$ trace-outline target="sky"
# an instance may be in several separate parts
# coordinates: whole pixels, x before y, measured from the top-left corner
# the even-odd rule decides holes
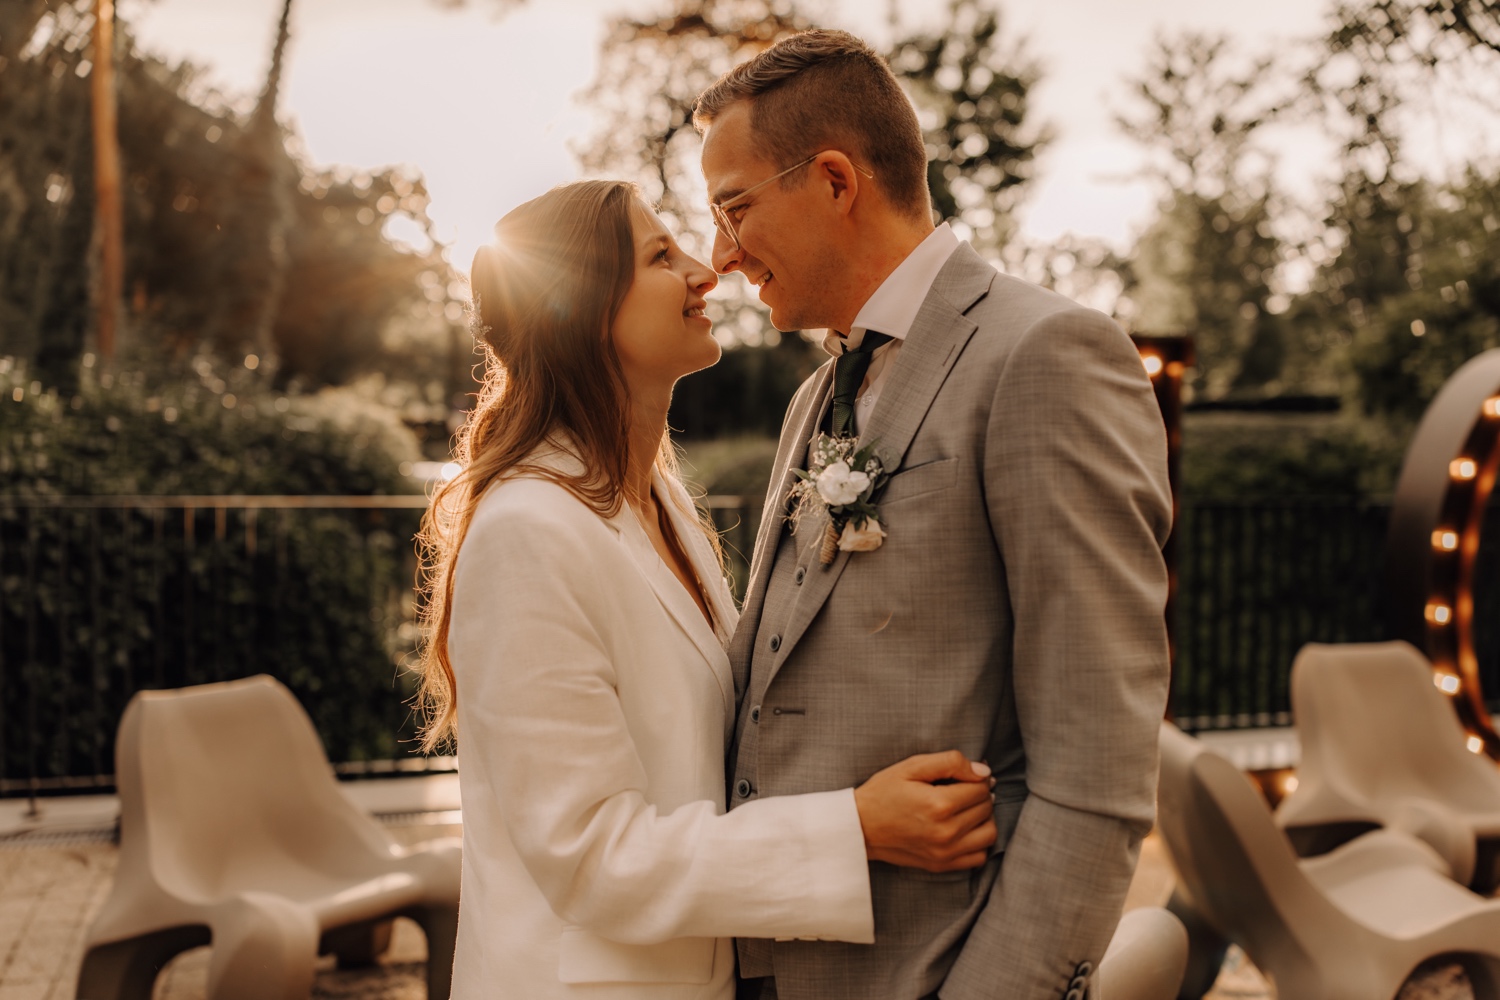
[[[281,117],[296,127],[314,164],[367,169],[410,163],[426,176],[438,238],[450,245],[449,258],[463,271],[499,216],[521,202],[581,174],[571,149],[598,127],[578,96],[594,78],[599,44],[609,14],[663,10],[664,0],[531,0],[500,15],[495,0],[474,0],[454,11],[427,0],[296,0]],[[1319,30],[1323,4],[1308,0],[1007,0],[1002,31],[1010,37],[1025,36],[1027,51],[1041,62],[1045,75],[1032,94],[1036,117],[1050,124],[1057,136],[1045,153],[1018,222],[1024,235],[1046,241],[1067,233],[1102,238],[1123,249],[1151,217],[1155,195],[1149,184],[1130,175],[1140,167],[1140,152],[1113,127],[1112,114],[1127,107],[1125,79],[1143,67],[1154,34],[1192,29],[1226,33],[1247,49],[1290,44]],[[120,0],[120,15],[130,21],[143,47],[173,61],[186,60],[205,68],[205,81],[231,95],[257,92],[268,64],[280,0]],[[1311,196],[1329,166],[1330,148],[1303,134],[1281,142],[1278,173],[1295,194]],[[825,0],[831,21],[866,36],[877,48],[891,37],[887,3],[880,0]],[[933,25],[947,6],[942,0],[895,0],[902,29]]]

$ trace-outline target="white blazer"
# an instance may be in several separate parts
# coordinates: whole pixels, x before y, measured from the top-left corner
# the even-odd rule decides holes
[[[734,718],[734,690],[724,645],[736,621],[734,604],[705,538],[683,512],[666,504],[672,523],[712,602],[718,634],[662,559],[628,506],[607,520],[564,489],[542,478],[518,477],[498,482],[483,495],[457,558],[449,642],[458,695],[460,781],[464,816],[462,889],[452,995],[454,1000],[578,998],[613,1000],[731,998],[734,986],[733,936],[821,938],[868,944],[874,940],[868,869],[852,790],[764,799],[726,815],[724,757]],[[572,456],[547,448],[530,460],[557,469],[581,468]],[[657,493],[691,509],[682,485],[655,476]]]

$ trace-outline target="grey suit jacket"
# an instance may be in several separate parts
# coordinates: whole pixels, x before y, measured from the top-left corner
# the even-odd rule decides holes
[[[1110,319],[1035,286],[999,274],[964,243],[943,267],[893,365],[864,433],[893,474],[878,501],[887,539],[875,552],[842,553],[826,568],[816,560],[821,523],[790,529],[785,500],[830,396],[831,364],[801,386],[787,414],[752,562],[746,604],[730,652],[739,706],[731,764],[730,808],[754,798],[848,787],[910,754],[956,748],[994,768],[1000,840],[989,864],[972,872],[938,874],[871,863],[877,943],[741,940],[741,976],[774,976],[782,1000],[916,1000],[940,989],[944,999],[1081,997],[1116,925],[1143,838],[1154,818],[1158,727],[1167,693],[1166,572],[1160,551],[1171,522],[1164,427],[1138,352]]]

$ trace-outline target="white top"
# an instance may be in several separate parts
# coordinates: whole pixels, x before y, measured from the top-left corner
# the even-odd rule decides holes
[[[823,341],[824,350],[836,357],[859,346],[866,331],[872,329],[890,336],[893,340],[875,351],[857,400],[854,412],[854,428],[856,435],[868,420],[880,393],[884,378],[910,329],[939,272],[960,243],[948,224],[944,223],[935,228],[887,277],[860,309],[847,338],[831,330]]]
[[[765,798],[725,814],[725,747],[734,722],[734,687],[724,644],[736,621],[733,602],[682,486],[656,476],[654,485],[715,612],[713,629],[627,507],[608,520],[553,482],[516,477],[492,485],[479,504],[456,564],[449,646],[458,692],[460,782],[464,819],[461,899],[452,993],[454,1000],[524,997],[528,1000],[731,1000],[735,989],[732,936],[824,938],[873,943],[873,918],[863,837],[852,790]],[[575,459],[555,453],[531,459],[552,468],[580,468]]]

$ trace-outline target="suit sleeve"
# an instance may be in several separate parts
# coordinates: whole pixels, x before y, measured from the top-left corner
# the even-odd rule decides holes
[[[610,646],[649,624],[613,625],[611,591],[634,585],[630,580],[602,579],[591,550],[609,530],[560,491],[553,502],[481,511],[463,544],[457,566],[450,643],[459,687],[460,747],[466,762],[479,756],[519,857],[559,918],[626,945],[654,943],[678,937],[791,936],[866,942],[873,940],[873,920],[862,832],[851,789],[760,802],[724,815],[713,801],[691,802],[665,814],[647,800],[648,778],[621,707]]]
[[[1117,925],[1144,835],[1154,820],[1158,727],[1165,708],[1169,669],[1164,613],[1168,579],[1161,551],[1172,522],[1164,426],[1138,353],[1125,335],[1102,314],[1077,308],[1043,318],[1021,337],[998,379],[987,429],[985,475],[990,521],[1003,558],[1015,625],[1012,656],[1016,712],[1026,759],[1028,797],[1002,859],[999,878],[940,994],[946,1000],[1062,996],[1099,961]]]

